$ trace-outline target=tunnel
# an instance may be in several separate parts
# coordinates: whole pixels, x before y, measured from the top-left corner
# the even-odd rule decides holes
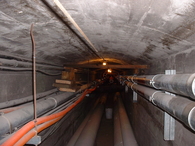
[[[194,63],[195,47],[195,0],[189,0],[61,0],[0,0],[0,7],[0,135],[0,146],[7,146],[97,146],[195,146],[195,67]]]

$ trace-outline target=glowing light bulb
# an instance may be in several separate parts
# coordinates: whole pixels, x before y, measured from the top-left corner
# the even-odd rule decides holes
[[[103,64],[105,67],[107,65],[106,61],[104,61]]]
[[[112,73],[112,70],[110,69],[107,70],[108,73]]]

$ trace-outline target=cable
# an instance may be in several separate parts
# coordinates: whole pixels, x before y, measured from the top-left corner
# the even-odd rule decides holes
[[[76,101],[71,105],[64,110],[58,113],[53,114],[45,117],[41,117],[37,119],[37,125],[43,124],[43,123],[51,121],[59,118],[59,120],[71,110],[83,100],[86,95],[86,94],[90,93],[96,89],[96,87],[92,89],[86,89],[79,99]],[[34,122],[32,121],[30,122],[25,125],[13,135],[2,144],[1,146],[9,146],[7,145],[11,146],[18,142],[18,141],[32,129],[33,129],[34,125]],[[32,133],[31,136],[27,138],[23,138],[24,142],[25,143],[29,141],[34,135]],[[39,128],[38,131],[39,133]]]
[[[38,126],[36,131],[33,129],[31,130],[25,135],[16,143],[15,142],[14,146],[20,146],[24,145],[33,137],[38,133],[36,132],[41,132],[43,130],[59,121],[62,117],[58,117],[60,118],[57,118],[53,120],[46,122]]]
[[[32,68],[18,68],[8,67],[0,66],[0,69],[8,70],[15,71],[32,71]],[[60,73],[53,74],[48,72],[46,72],[42,70],[38,69],[35,71],[42,73],[46,75],[52,76],[56,76],[61,75],[61,71]]]
[[[33,66],[32,62],[28,62],[20,61],[13,59],[8,59],[0,58],[1,67],[2,66],[17,67],[21,67],[28,68],[33,67]],[[38,68],[42,68],[46,70],[64,70],[63,66],[59,67],[54,66],[50,65],[37,64],[37,60],[36,62],[36,67]]]
[[[33,34],[33,23],[31,26],[30,33],[32,44],[33,58],[33,95],[34,109],[34,117],[35,129],[37,132],[37,106],[36,91],[36,53],[35,42]]]
[[[27,58],[20,57],[15,55],[8,54],[2,51],[0,51],[0,58],[2,58],[9,59],[7,58],[12,59],[13,59],[25,62],[30,62],[28,63],[32,62],[32,60]],[[37,61],[35,62],[43,65],[49,65],[55,67],[61,67],[63,66],[59,66],[56,64],[47,63],[42,61]]]

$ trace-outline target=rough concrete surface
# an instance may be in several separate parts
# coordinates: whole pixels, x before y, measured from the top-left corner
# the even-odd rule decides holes
[[[64,7],[92,42],[98,51],[97,54],[108,59],[112,58],[124,61],[130,64],[146,64],[160,58],[163,59],[170,55],[194,47],[193,41],[195,36],[194,18],[195,4],[194,0],[187,0],[181,2],[177,0],[135,0],[95,0],[91,1],[85,0],[60,0],[60,1]],[[70,63],[77,63],[97,58],[86,43],[86,42],[76,29],[53,2],[52,0],[8,0],[10,1],[2,0],[0,3],[0,31],[1,35],[0,40],[0,50],[7,53],[22,56],[27,58],[31,58],[31,42],[29,34],[30,25],[34,22],[34,35],[36,43],[37,53],[37,59],[46,62],[50,62],[59,64]]]

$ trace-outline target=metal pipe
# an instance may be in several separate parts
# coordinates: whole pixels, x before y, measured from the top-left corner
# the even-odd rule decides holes
[[[76,100],[78,99],[78,96],[75,96],[75,97],[69,100],[65,103],[59,106],[53,110],[52,110],[49,112],[41,116],[47,116],[51,114],[59,112],[63,110],[69,106]],[[4,143],[5,141],[11,137],[14,133],[13,133],[11,134],[10,134],[4,138],[0,140],[0,144]],[[42,138],[41,136],[42,141],[48,137],[48,135],[52,134],[50,133],[48,134],[44,134]],[[62,120],[60,122],[61,123],[64,121]],[[54,131],[50,129],[48,129],[51,131]],[[59,123],[57,124],[61,125]],[[79,96],[81,96],[80,94]],[[54,127],[53,129],[55,129]]]
[[[121,98],[118,98],[118,101],[119,115],[121,125],[121,129],[123,141],[124,146],[138,146],[138,145],[134,136],[133,131],[129,122],[124,106],[121,100]]]
[[[56,122],[61,119],[65,115],[76,106],[83,100],[86,95],[86,94],[90,93],[96,89],[96,87],[92,88],[94,89],[88,89],[84,91],[86,92],[83,92],[82,96],[76,101],[67,108],[64,110],[58,113],[50,115],[51,116],[41,117],[37,119],[37,124],[40,125],[43,123],[44,123],[58,119]],[[32,132],[31,135],[25,134],[34,128],[34,121],[30,121],[32,122],[29,122],[16,132],[15,134],[2,144],[2,146],[14,145],[17,141],[18,142],[22,137],[27,136],[29,137],[21,140],[25,143],[31,139],[34,135],[34,134],[32,135]],[[40,129],[38,130],[44,129],[48,127],[43,127]],[[32,131],[33,133],[35,132],[36,131]],[[49,125],[48,125],[49,127],[52,123]]]
[[[18,68],[12,67],[10,67],[0,66],[0,69],[4,70],[19,71],[32,71],[32,68],[20,68],[16,67]],[[37,68],[37,72],[43,73],[43,74],[51,76],[57,76],[61,75],[61,72],[57,71],[59,72],[53,71],[51,72],[50,70],[49,72],[44,70],[38,69]]]
[[[114,146],[123,146],[123,142],[121,130],[121,123],[120,119],[119,114],[118,104],[117,103],[114,107]],[[115,96],[116,98],[116,95]]]
[[[6,59],[0,58],[0,61],[1,65],[9,67],[21,67],[30,68],[32,67],[32,63],[28,62],[19,61],[12,59]],[[37,64],[38,69],[54,70],[64,70],[63,65],[62,67],[58,67],[50,65]]]
[[[93,113],[89,119],[86,125],[82,131],[74,146],[94,146],[95,140],[97,133],[100,123],[102,115],[103,115],[104,107],[102,104],[99,104],[95,109]]]
[[[7,108],[13,106],[14,106],[28,102],[32,101],[33,100],[33,96],[31,94],[30,96],[19,99],[12,100],[0,103],[0,109]],[[59,91],[58,90],[57,88],[44,92],[40,93],[37,94],[37,99],[39,99],[52,94]],[[97,83],[99,83],[102,81],[94,81],[90,83],[82,86],[81,89],[80,89],[76,92],[77,93],[75,94],[80,93],[86,89],[89,88]]]
[[[182,74],[170,75],[158,74],[160,75],[155,75],[137,76],[127,76],[127,79],[133,82],[151,87],[156,88],[154,89],[159,89],[163,90],[177,94],[189,97],[192,99],[195,99],[195,74]]]
[[[190,128],[195,131],[195,102],[183,97],[179,96],[170,95],[165,93],[164,92],[153,89],[139,85],[126,81],[125,80],[125,84],[133,90],[151,102],[158,107],[165,111],[171,115],[176,118]]]
[[[41,116],[44,117],[50,115],[54,113],[55,113],[59,112],[63,110],[76,101],[81,95],[82,94],[79,94],[69,100],[65,102],[59,106],[58,106],[55,108],[51,110],[43,115]]]
[[[89,39],[78,25],[70,15],[64,7],[60,2],[59,0],[42,0],[42,1],[46,6],[50,8],[53,13],[70,29],[79,39],[84,45],[86,45],[88,50],[96,56],[101,59],[104,60],[104,59],[99,53],[98,55],[98,51],[95,47],[91,42]]]
[[[13,106],[14,106],[28,102],[32,101],[33,100],[33,96],[31,94],[30,96],[18,99],[8,101],[0,103],[0,109],[7,108]],[[55,89],[50,90],[45,92],[39,93],[37,95],[37,99],[39,99],[54,93],[58,91],[56,87]]]
[[[33,113],[34,115],[33,109],[33,105],[31,104],[32,105],[28,105],[22,108],[6,114],[0,116],[0,123],[1,121],[0,128],[0,136],[1,136],[9,132],[11,133],[14,129],[20,126],[33,119]],[[73,97],[76,94],[67,92],[62,94],[61,94],[54,97],[47,98],[46,100],[38,101],[37,104],[37,115],[39,116],[52,109],[56,107],[66,101]]]
[[[95,47],[91,42],[89,39],[78,25],[70,15],[59,1],[60,0],[54,0],[54,2],[63,13],[68,19],[75,27],[79,32],[85,39],[90,45],[92,49],[93,48],[94,51],[97,52],[99,51],[95,48]],[[104,59],[103,57],[102,59]]]
[[[92,111],[90,111],[81,124],[74,134],[71,138],[67,145],[68,146],[74,146],[77,140],[81,134],[81,133],[89,120],[90,116],[92,115]]]
[[[37,123],[36,125],[37,121],[37,98],[36,94],[37,90],[36,87],[37,89],[36,78],[36,53],[35,42],[33,32],[33,24],[31,25],[30,34],[32,42],[32,48],[33,56],[32,54],[33,60],[33,64],[32,62],[33,66],[33,101],[34,105],[33,103],[34,111],[34,118],[35,128],[37,131]]]
[[[24,57],[20,56],[15,55],[17,54],[12,55],[12,54],[1,51],[0,52],[0,57],[3,58],[10,58],[12,61],[12,59],[16,60],[20,60],[24,62],[32,62],[32,58],[26,58],[23,56]],[[42,65],[48,65],[54,67],[61,67],[59,68],[63,67],[58,64],[54,64],[53,62],[51,63],[45,62],[42,60],[37,60],[36,63]]]

